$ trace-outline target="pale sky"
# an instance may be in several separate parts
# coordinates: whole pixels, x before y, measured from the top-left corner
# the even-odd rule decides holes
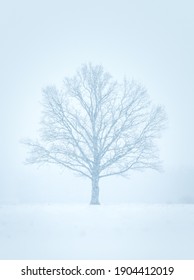
[[[12,1],[0,1],[0,75],[1,79],[0,88],[1,100],[0,104],[1,156],[0,201],[16,200],[20,201],[41,200],[50,200],[70,202],[88,202],[90,194],[90,182],[76,177],[68,171],[62,172],[53,166],[38,169],[33,166],[27,166],[23,164],[27,151],[19,142],[22,138],[38,138],[38,133],[41,109],[41,89],[47,85],[52,84],[60,86],[64,77],[73,74],[82,63],[89,62],[100,64],[118,80],[124,76],[131,77],[140,82],[147,88],[153,103],[164,105],[168,118],[168,126],[159,143],[164,172],[159,175],[152,171],[132,174],[129,180],[114,177],[102,182],[101,192],[103,202],[151,201],[156,202],[162,200],[172,202],[174,195],[178,201],[181,196],[194,197],[194,150],[193,146],[194,140],[193,124],[194,116],[194,80],[193,76],[194,54],[194,5],[192,1],[121,0],[100,0],[96,1],[88,0],[67,1],[63,0],[43,1]]]

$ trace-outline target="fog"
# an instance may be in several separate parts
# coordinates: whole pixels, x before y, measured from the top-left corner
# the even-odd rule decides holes
[[[100,64],[118,80],[122,79],[124,76],[134,78],[146,87],[153,103],[164,105],[168,118],[168,123],[167,127],[158,143],[160,151],[160,157],[163,162],[163,172],[159,174],[155,171],[135,172],[130,173],[129,179],[118,177],[111,177],[100,181],[100,199],[103,204],[138,202],[166,203],[194,203],[193,181],[194,177],[194,151],[193,147],[194,139],[193,125],[194,115],[194,85],[193,81],[194,49],[193,29],[194,25],[194,6],[192,1],[138,1],[91,1],[87,0],[79,1],[22,1],[18,1],[5,1],[0,4],[0,32],[1,36],[0,53],[0,75],[1,79],[0,88],[1,100],[0,104],[1,154],[0,201],[15,203],[37,202],[72,203],[89,203],[90,195],[90,182],[86,179],[79,177],[67,170],[62,171],[55,166],[44,166],[40,168],[24,164],[28,150],[20,143],[21,139],[28,138],[36,139],[39,135],[41,112],[42,88],[54,84],[60,87],[64,77],[73,75],[78,67],[83,63],[91,62],[95,64]]]

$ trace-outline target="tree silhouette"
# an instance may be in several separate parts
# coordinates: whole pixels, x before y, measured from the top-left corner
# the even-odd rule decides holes
[[[160,166],[155,140],[160,136],[160,132],[164,125],[165,121],[165,114],[163,108],[160,106],[153,107],[150,102],[149,97],[144,87],[132,80],[125,80],[121,83],[114,81],[110,74],[105,72],[102,66],[94,66],[90,64],[81,67],[73,78],[65,78],[63,90],[59,91],[54,87],[47,87],[43,92],[44,96],[43,101],[43,116],[41,126],[41,141],[36,142],[29,140],[24,142],[30,147],[30,155],[26,162],[34,164],[53,163],[69,169],[90,179],[92,183],[91,204],[99,204],[99,180],[104,177],[115,175],[127,174],[130,170],[150,168],[159,170]]]

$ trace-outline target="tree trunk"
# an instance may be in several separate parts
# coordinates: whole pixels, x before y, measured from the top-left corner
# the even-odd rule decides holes
[[[93,205],[100,205],[99,198],[99,178],[98,176],[94,176],[92,179],[92,187],[91,200],[90,204]]]

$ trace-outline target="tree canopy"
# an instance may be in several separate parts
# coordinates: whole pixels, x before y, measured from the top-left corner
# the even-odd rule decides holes
[[[41,125],[41,141],[33,141],[29,140],[25,142],[30,148],[31,153],[26,162],[39,164],[48,163],[53,163],[71,170],[92,180],[92,193],[91,204],[99,204],[99,180],[104,177],[115,175],[124,175],[135,169],[141,170],[146,168],[159,169],[160,164],[156,142],[165,123],[165,114],[164,109],[160,106],[152,106],[149,96],[145,88],[133,80],[129,80],[125,79],[120,83],[113,79],[109,73],[105,72],[102,66],[98,65],[84,64],[72,78],[65,78],[63,89],[59,90],[54,86],[49,86],[44,89],[43,94],[43,115]]]

